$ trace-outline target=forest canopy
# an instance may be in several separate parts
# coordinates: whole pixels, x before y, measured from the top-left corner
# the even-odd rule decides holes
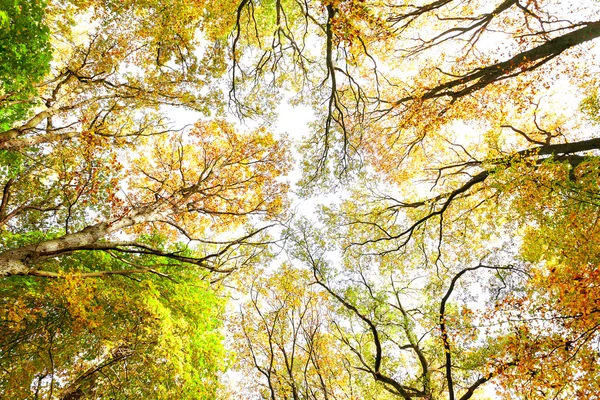
[[[598,53],[600,3],[596,1],[530,0],[303,1],[105,0],[0,0],[0,397],[20,399],[378,399],[593,399],[600,391],[600,96]],[[302,135],[288,135],[284,127],[304,128]]]

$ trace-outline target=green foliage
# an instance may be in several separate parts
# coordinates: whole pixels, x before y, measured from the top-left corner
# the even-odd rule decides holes
[[[583,100],[581,104],[581,108],[584,113],[586,113],[591,120],[600,125],[600,98],[597,90],[596,90]]]
[[[23,171],[24,163],[24,155],[18,152],[11,151],[7,150],[0,150],[0,178],[4,181],[13,178]]]
[[[43,21],[46,2],[42,0],[0,0],[0,62],[0,130],[8,130],[13,122],[25,117],[28,110],[33,105],[32,98],[35,94],[34,84],[40,81],[49,70],[52,56],[52,51],[49,39],[49,30]]]
[[[140,281],[121,277],[111,277],[104,279],[86,279],[68,278],[52,280],[24,277],[6,280],[0,287],[1,308],[0,323],[0,393],[9,398],[27,398],[37,392],[39,396],[51,399],[77,394],[86,398],[91,395],[101,398],[126,399],[152,398],[161,399],[210,399],[215,397],[219,384],[219,375],[227,366],[220,328],[224,303],[205,282],[192,274],[180,273],[176,282],[154,275],[144,276]],[[114,269],[115,259],[107,254],[90,252],[71,257],[67,263]]]
[[[6,230],[0,231],[0,245],[5,249],[11,249],[34,243],[38,243],[44,240],[54,239],[65,233],[64,231],[59,229],[55,229],[48,232],[44,232],[35,230],[31,230],[20,233],[14,233]]]

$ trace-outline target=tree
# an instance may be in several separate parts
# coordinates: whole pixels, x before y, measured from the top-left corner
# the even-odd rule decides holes
[[[521,252],[523,259],[530,264],[531,277],[520,293],[507,293],[505,302],[495,313],[495,318],[508,320],[518,332],[509,350],[521,367],[502,379],[503,388],[507,395],[522,398],[586,398],[597,393],[597,373],[592,364],[597,356],[598,326],[598,304],[596,258],[598,253],[597,240],[597,158],[589,157],[571,171],[561,163],[547,162],[536,173],[518,179],[515,190],[518,194],[518,219],[530,221],[525,230]],[[539,224],[544,229],[535,229],[533,224]]]
[[[59,15],[62,10],[60,5],[49,7],[48,12],[53,38],[58,48],[53,69],[32,97],[40,99],[44,106],[28,120],[19,123],[0,134],[1,149],[16,150],[35,145],[78,138],[84,132],[98,137],[132,139],[138,136],[157,134],[167,130],[164,109],[159,113],[158,107],[162,105],[185,107],[208,114],[219,110],[219,102],[214,90],[206,90],[223,72],[223,53],[218,48],[218,41],[200,58],[192,53],[199,40],[193,31],[203,15],[185,2],[174,2],[168,7],[152,2],[137,6],[133,3],[115,4],[111,2],[88,3],[81,11],[76,8],[72,12],[84,13],[90,8],[90,28],[82,37],[63,21],[72,17]],[[190,14],[186,23],[175,26],[170,13]],[[154,15],[156,24],[147,24],[142,15]],[[132,109],[138,110],[133,116],[129,113]]]
[[[520,267],[487,265],[483,263],[454,272],[450,269],[435,276],[428,276],[423,265],[418,270],[410,264],[418,258],[414,254],[378,256],[351,252],[344,256],[343,265],[337,266],[331,263],[322,245],[315,237],[324,237],[323,233],[315,235],[306,224],[300,224],[294,237],[294,254],[313,271],[313,283],[323,288],[337,305],[336,320],[338,345],[350,351],[348,362],[353,375],[364,374],[364,379],[371,379],[374,384],[392,394],[391,398],[432,398],[468,399],[480,393],[483,385],[514,363],[492,362],[502,350],[502,343],[495,344],[486,337],[480,338],[475,316],[467,304],[460,304],[450,300],[464,275],[477,271],[491,271],[495,274],[506,275],[512,271],[518,272]]]
[[[235,349],[238,355],[237,368],[245,374],[243,384],[234,395],[247,397],[259,392],[262,398],[276,399],[281,398],[304,399],[339,399],[376,398],[376,393],[367,389],[352,370],[348,361],[349,356],[336,346],[336,326],[331,313],[331,305],[325,293],[310,285],[309,275],[288,265],[284,265],[268,277],[259,277],[254,280],[251,288],[249,301],[243,304],[231,325],[234,331]]]
[[[5,248],[0,257],[0,276],[32,274],[39,276],[56,276],[57,271],[43,271],[37,265],[56,262],[57,258],[78,251],[111,251],[161,255],[167,259],[183,261],[218,271],[221,258],[249,242],[262,228],[247,231],[232,239],[231,233],[256,213],[270,218],[279,213],[284,203],[285,184],[275,181],[288,165],[283,142],[277,142],[262,128],[249,135],[238,135],[230,125],[220,121],[198,123],[195,128],[185,131],[170,129],[160,106],[181,106],[208,111],[214,94],[200,95],[211,75],[220,73],[218,54],[209,49],[201,61],[191,51],[197,40],[191,30],[203,14],[179,2],[161,9],[159,4],[136,5],[127,3],[121,6],[108,2],[93,9],[92,20],[99,25],[84,38],[75,42],[70,29],[53,19],[54,36],[69,47],[60,50],[50,78],[39,89],[44,108],[25,121],[19,123],[0,134],[0,145],[7,167],[3,173],[3,196],[0,205],[0,221],[7,236],[26,234]],[[187,258],[137,243],[134,236],[155,229],[171,236],[184,235],[189,242],[204,243],[204,254]],[[163,30],[175,29],[169,19],[150,27],[139,18],[140,14],[155,12],[164,18],[170,11],[191,12],[189,22],[168,35]],[[203,237],[204,231],[230,232],[227,239]],[[132,240],[115,239],[126,232]],[[127,71],[134,63],[141,71]],[[154,158],[142,157],[144,151],[153,154]],[[162,41],[158,49],[152,38]],[[54,18],[56,10],[51,8],[48,13]]]
[[[245,245],[265,228],[254,230],[235,239],[220,242],[203,238],[203,233],[209,230],[215,233],[243,224],[253,214],[275,215],[281,210],[285,185],[274,180],[284,171],[285,153],[282,145],[277,145],[268,134],[260,131],[249,137],[238,136],[226,123],[214,123],[204,125],[198,124],[187,136],[188,144],[183,143],[183,137],[166,139],[151,151],[151,158],[141,157],[130,161],[129,180],[121,182],[129,186],[123,199],[117,195],[118,187],[104,188],[100,198],[98,184],[107,184],[93,179],[111,173],[94,166],[94,156],[81,176],[71,176],[66,170],[64,182],[58,169],[58,181],[50,184],[67,186],[61,193],[67,198],[61,202],[55,198],[51,199],[56,205],[50,210],[64,226],[56,225],[53,231],[36,235],[24,235],[25,243],[15,240],[0,256],[0,270],[3,275],[28,275],[56,277],[60,271],[44,270],[44,265],[51,267],[59,258],[80,251],[106,251],[120,253],[149,254],[162,256],[167,260],[181,261],[214,271],[227,272],[220,265],[220,258]],[[145,232],[151,233],[155,230],[171,236],[183,235],[191,243],[206,244],[204,253],[196,256],[183,256],[179,251],[167,252],[138,241],[136,237]],[[86,218],[86,214],[96,203],[100,215]],[[99,275],[125,272],[121,271],[98,271]],[[14,181],[5,185],[5,193],[10,191]],[[33,207],[15,205],[24,212]],[[130,239],[122,239],[117,236],[126,232]],[[71,198],[67,197],[71,188],[75,189]],[[8,212],[14,219],[19,213]],[[132,273],[145,271],[134,268]],[[210,253],[210,246],[218,248]]]

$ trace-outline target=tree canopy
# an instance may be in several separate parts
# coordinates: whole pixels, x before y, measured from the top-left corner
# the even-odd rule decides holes
[[[600,390],[597,364],[600,356],[600,203],[600,118],[598,49],[600,3],[590,0],[575,3],[559,0],[275,1],[50,0],[46,2],[6,0],[0,8],[0,397],[38,399],[237,398],[296,399],[592,399]],[[287,101],[285,117],[308,127],[304,137],[289,137],[276,123],[281,104]],[[296,106],[310,107],[315,118],[301,122],[293,111]]]

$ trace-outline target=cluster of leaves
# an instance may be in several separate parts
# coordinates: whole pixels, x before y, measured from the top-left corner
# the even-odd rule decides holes
[[[226,355],[221,343],[221,326],[223,303],[205,281],[191,273],[179,273],[179,283],[155,275],[136,280],[121,278],[98,280],[76,278],[65,275],[64,279],[50,280],[38,278],[17,277],[2,285],[2,314],[0,350],[1,378],[0,392],[11,398],[56,398],[65,399],[110,397],[116,399],[124,399],[145,397],[197,399],[213,399],[219,384],[219,375],[226,367]],[[118,261],[99,252],[71,256],[68,261],[74,268],[87,269],[91,266],[113,268]]]
[[[0,53],[2,57],[0,64],[0,130],[4,131],[9,128],[13,122],[24,118],[29,110],[35,103],[31,101],[36,91],[35,84],[39,83],[49,71],[52,57],[49,29],[44,23],[44,14],[47,2],[40,0],[29,1],[9,0],[3,0],[0,4]]]

